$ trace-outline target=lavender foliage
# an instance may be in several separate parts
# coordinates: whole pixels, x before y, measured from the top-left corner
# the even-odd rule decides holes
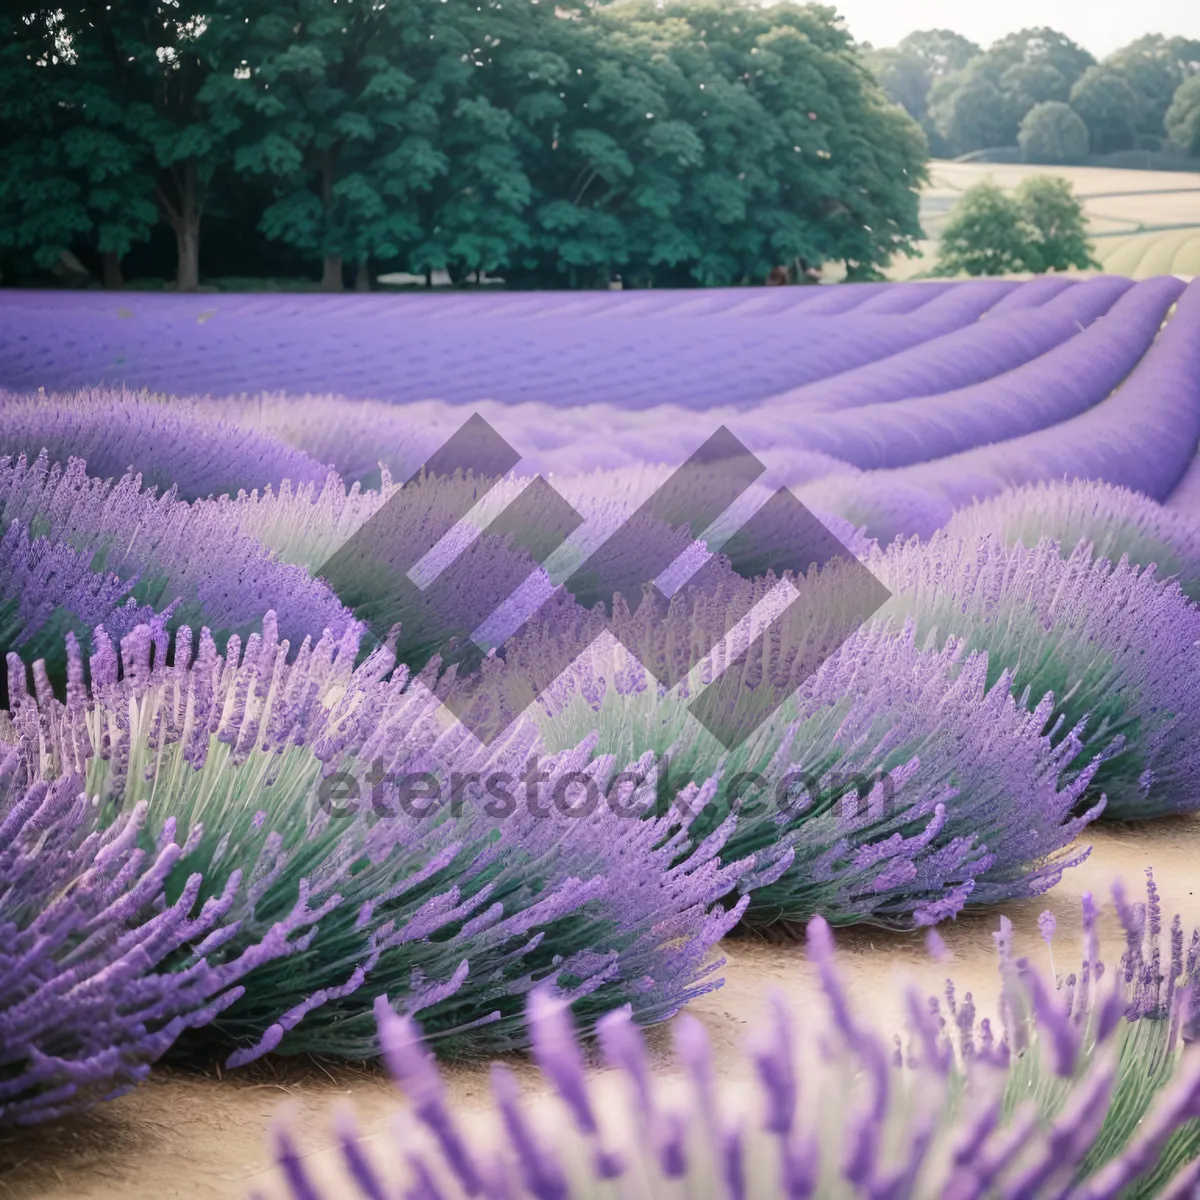
[[[677,1082],[651,1079],[647,1049],[624,1011],[600,1022],[600,1051],[612,1074],[600,1081],[588,1075],[565,1009],[535,992],[527,1014],[542,1082],[557,1095],[527,1105],[518,1098],[506,1068],[493,1075],[493,1113],[466,1117],[453,1111],[415,1023],[395,1016],[381,997],[378,1013],[388,1067],[413,1104],[412,1121],[395,1125],[386,1160],[359,1141],[350,1115],[338,1129],[343,1169],[332,1193],[307,1164],[287,1123],[276,1124],[274,1151],[292,1197],[390,1195],[397,1176],[419,1184],[406,1195],[571,1200],[618,1194],[637,1200],[679,1193],[731,1200],[770,1200],[814,1196],[1061,1197],[1065,1200],[1190,1196],[1200,1152],[1200,1066],[1183,1052],[1180,1025],[1199,983],[1194,949],[1186,964],[1175,948],[1168,976],[1160,968],[1161,930],[1147,930],[1146,905],[1130,907],[1119,890],[1115,898],[1131,944],[1118,972],[1106,972],[1097,952],[1093,898],[1084,896],[1085,953],[1079,972],[1059,981],[1012,954],[1009,922],[996,934],[1001,980],[999,1031],[948,980],[944,1001],[908,990],[908,1028],[893,1048],[854,1014],[851,996],[838,971],[830,929],[817,917],[808,926],[808,948],[823,995],[823,1019],[799,1026],[781,997],[774,997],[745,1052],[757,1085],[752,1093],[717,1084],[710,1043],[699,1020],[685,1014],[674,1024],[674,1051],[684,1073]],[[1171,947],[1182,942],[1175,917]],[[497,1123],[500,1137],[483,1132]]]
[[[897,543],[871,560],[871,567],[894,594],[879,616],[915,619],[918,637],[961,637],[971,651],[987,653],[989,685],[1006,669],[1017,692],[1050,696],[1058,731],[1078,730],[1084,750],[1076,765],[1101,756],[1091,787],[1107,796],[1106,817],[1129,820],[1194,810],[1199,802],[1194,783],[1200,764],[1200,709],[1192,683],[1200,661],[1200,609],[1188,601],[1177,583],[1158,579],[1153,567],[1139,570],[1124,559],[1117,563],[1093,558],[1086,543],[1064,558],[1057,543],[1044,539],[1033,546],[1005,546],[995,538],[963,540],[939,533],[929,542]]]
[[[262,629],[219,655],[209,634],[179,630],[171,657],[162,628],[135,628],[117,647],[98,629],[87,690],[80,655],[72,651],[69,698],[65,706],[45,688],[15,692],[13,719],[44,776],[81,775],[107,820],[145,804],[145,839],[156,839],[169,813],[199,830],[167,881],[174,887],[187,872],[204,872],[202,896],[227,895],[231,931],[210,956],[219,963],[294,926],[308,931],[284,959],[247,974],[242,997],[196,1037],[234,1048],[234,1066],[275,1049],[362,1057],[376,1052],[370,998],[385,989],[402,1011],[417,1013],[450,1049],[502,1048],[520,1039],[522,998],[539,981],[570,1002],[583,1021],[628,1002],[642,1023],[667,1017],[689,998],[718,985],[711,949],[743,912],[744,900],[725,911],[718,903],[757,862],[720,865],[721,835],[694,849],[681,819],[621,819],[609,804],[586,806],[577,796],[607,793],[618,766],[613,757],[596,758],[589,742],[546,761],[528,728],[491,751],[482,751],[461,728],[445,728],[436,699],[381,647],[355,668],[359,630],[303,643],[291,664],[270,613]],[[506,770],[506,781],[487,793],[455,782],[465,772],[490,781]],[[542,791],[524,785],[533,758],[542,771]],[[10,662],[10,679],[25,679],[19,663]]]

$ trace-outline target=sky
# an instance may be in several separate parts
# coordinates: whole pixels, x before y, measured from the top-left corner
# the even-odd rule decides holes
[[[836,6],[856,40],[869,42],[878,47],[892,46],[913,29],[950,28],[985,47],[1008,33],[1030,26],[1049,26],[1062,32],[1100,58],[1148,32],[1200,38],[1200,0],[992,0],[823,0]]]

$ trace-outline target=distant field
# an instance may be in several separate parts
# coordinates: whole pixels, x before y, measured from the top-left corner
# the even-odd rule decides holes
[[[1098,258],[1106,271],[1141,278],[1156,274],[1200,275],[1200,172],[1162,172],[1094,167],[1068,167],[935,161],[931,168],[931,182],[921,197],[921,222],[930,239],[922,244],[924,258],[897,262],[888,275],[899,280],[930,272],[937,254],[937,240],[949,212],[963,190],[989,176],[1006,189],[1013,189],[1029,174],[1054,174],[1068,179],[1084,202]]]

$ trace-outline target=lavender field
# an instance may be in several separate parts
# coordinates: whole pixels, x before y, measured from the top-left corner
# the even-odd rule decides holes
[[[1194,856],[1200,849],[1200,281],[1045,278],[648,292],[316,296],[0,292],[0,633],[5,655],[0,747],[0,1165],[16,1196],[796,1197],[1193,1197],[1200,1182],[1200,918]],[[712,473],[682,500],[680,473],[723,437],[746,479]],[[491,449],[470,471],[441,466],[466,429]],[[710,718],[727,707],[746,734],[722,740]],[[353,1091],[355,1116],[329,1114],[331,1095]]]

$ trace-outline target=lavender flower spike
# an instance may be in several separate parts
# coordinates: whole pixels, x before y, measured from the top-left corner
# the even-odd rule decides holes
[[[634,1087],[634,1113],[609,1090],[578,1073],[578,1050],[569,1055],[570,1096],[545,1097],[525,1107],[508,1068],[495,1069],[496,1106],[506,1133],[482,1189],[488,1200],[594,1200],[613,1195],[638,1200],[681,1194],[724,1200],[791,1200],[806,1196],[941,1197],[945,1200],[1109,1200],[1165,1194],[1183,1200],[1196,1175],[1182,1165],[1200,1154],[1200,1073],[1190,1058],[1168,1043],[1168,1022],[1157,1008],[1132,1008],[1112,1042],[1096,1041],[1098,1011],[1092,1003],[1056,996],[1053,980],[1000,960],[1012,1003],[1006,1006],[1003,1046],[1024,1046],[1021,1054],[972,1053],[990,1043],[964,1001],[957,1040],[938,1030],[937,1001],[919,1005],[903,1061],[877,1075],[878,1035],[858,1022],[839,976],[830,928],[818,919],[810,925],[810,949],[818,964],[828,1008],[823,1027],[809,1011],[805,1037],[795,1038],[779,1003],[752,1051],[760,1084],[757,1098],[731,1088],[722,1098],[730,1118],[717,1116],[708,1045],[698,1022],[686,1022],[678,1042],[689,1074],[677,1085],[650,1075],[641,1037],[621,1012],[605,1020],[607,1057]],[[458,1185],[441,1194],[421,1190],[433,1176],[412,1133],[399,1132],[387,1160],[414,1163],[408,1195],[441,1195],[456,1200],[472,1193]],[[1153,952],[1149,924],[1121,905],[1137,952],[1122,993],[1127,1001],[1145,991]],[[422,1115],[436,1087],[431,1059],[412,1065],[399,1065],[398,1080]],[[1056,1076],[1064,1064],[1043,1051],[1062,1034],[1066,1013],[1079,1020],[1074,1069]],[[604,1175],[585,1148],[594,1142],[593,1120],[622,1152],[616,1176]],[[362,1144],[347,1159],[347,1183],[338,1200],[357,1195],[349,1181],[361,1179]],[[819,1104],[795,1105],[795,1084],[801,1066]],[[531,1002],[531,1018],[543,1024],[551,1013],[541,999]],[[455,1185],[461,1178],[450,1162],[437,1175]],[[439,1116],[423,1123],[440,1144]],[[554,1026],[555,1054],[565,1055],[560,1026]],[[285,1176],[293,1162],[289,1149],[278,1158]],[[1200,982],[1194,972],[1181,982],[1190,990]],[[309,1200],[308,1193],[293,1189],[294,1200]]]
[[[381,646],[359,663],[358,626],[291,650],[270,612],[261,628],[220,655],[208,630],[179,629],[172,648],[162,627],[138,626],[114,646],[104,630],[97,630],[88,687],[79,646],[68,645],[68,696],[65,704],[13,659],[13,720],[31,768],[51,778],[70,773],[85,778],[105,820],[146,803],[145,842],[153,846],[169,816],[199,829],[171,874],[171,887],[198,871],[209,889],[227,895],[232,933],[210,952],[214,962],[241,961],[260,943],[279,955],[297,949],[286,969],[246,969],[243,994],[215,1025],[190,1035],[222,1044],[233,1067],[274,1050],[369,1057],[379,1052],[371,1003],[380,992],[455,1049],[506,1049],[525,1040],[524,999],[539,984],[586,1024],[627,1003],[642,1025],[671,1016],[689,999],[720,985],[713,947],[745,911],[745,899],[722,906],[759,859],[722,863],[712,838],[694,844],[678,813],[639,819],[654,801],[651,764],[596,756],[594,738],[556,755],[545,755],[528,724],[491,749],[479,746],[462,727],[446,727],[437,699]],[[467,771],[502,788],[507,780],[514,803],[497,817],[496,796],[455,783]],[[620,778],[641,780],[628,798],[630,817],[599,801]],[[550,802],[567,781],[597,799],[566,814]],[[537,761],[546,791],[520,787]],[[432,790],[432,803],[408,796],[413,779]],[[288,943],[290,929],[307,930],[302,948]]]
[[[106,823],[79,775],[68,773],[51,782],[30,773],[21,747],[0,743],[0,1125],[28,1125],[117,1096],[133,1087],[184,1032],[206,1025],[242,996],[239,980],[254,966],[288,950],[286,937],[275,947],[258,945],[222,963],[209,960],[208,951],[233,932],[227,921],[238,879],[220,893],[204,889],[199,874],[177,874],[194,838],[180,846],[174,821],[166,821],[158,837],[146,844],[147,804],[141,803]]]

